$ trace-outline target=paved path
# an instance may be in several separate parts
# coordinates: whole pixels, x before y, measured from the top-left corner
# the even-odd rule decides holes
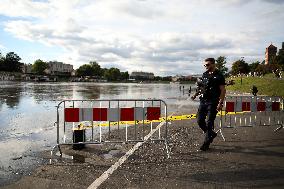
[[[203,138],[199,128],[196,125],[193,120],[175,121],[171,126],[170,133],[171,158],[167,159],[163,143],[159,144],[147,143],[142,146],[121,165],[99,188],[284,188],[284,129],[274,133],[273,131],[276,127],[261,126],[255,127],[229,128],[222,130],[227,140],[225,143],[220,136],[216,138],[209,151],[203,152],[198,150]],[[4,187],[5,189],[12,188],[86,188],[115,162],[122,156],[116,155],[109,159],[103,158],[103,154],[114,149],[112,148],[102,150],[97,148],[81,151],[84,161],[70,162],[59,162],[53,165],[46,165],[36,170],[32,176],[26,177],[12,185]],[[123,148],[120,152],[125,152],[129,149]],[[121,148],[121,146],[117,146],[114,148]]]

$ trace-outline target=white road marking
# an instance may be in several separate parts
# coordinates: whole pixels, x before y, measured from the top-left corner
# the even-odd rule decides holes
[[[161,122],[158,126],[147,135],[144,137],[144,141],[143,142],[139,142],[132,148],[123,156],[114,164],[98,178],[87,188],[90,189],[97,189],[104,181],[108,179],[111,174],[116,170],[118,169],[118,167],[122,165],[128,158],[130,156],[141,146],[159,129],[165,124],[165,122]],[[177,108],[179,109],[184,105],[183,103]],[[176,112],[174,112],[169,116],[171,116]],[[189,99],[188,97],[187,100]]]

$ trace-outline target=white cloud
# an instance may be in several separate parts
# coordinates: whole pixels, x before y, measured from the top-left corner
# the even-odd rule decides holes
[[[7,49],[4,45],[0,44],[0,50],[6,50]]]
[[[52,47],[61,47],[65,53],[59,56],[58,60],[74,64],[77,67],[92,60],[96,60],[104,67],[116,66],[124,70],[142,70],[150,71],[156,74],[197,73],[202,71],[201,61],[208,56],[215,57],[222,55],[231,60],[244,56],[250,59],[264,59],[263,53],[266,43],[275,38],[268,37],[271,33],[275,35],[281,35],[279,30],[284,29],[283,25],[273,21],[283,18],[282,8],[284,4],[278,5],[276,0],[269,4],[272,10],[277,10],[277,14],[266,10],[267,2],[263,3],[254,1],[234,0],[227,1],[221,0],[214,2],[207,0],[189,2],[185,0],[167,1],[158,0],[148,1],[142,1],[124,0],[120,1],[108,0],[101,1],[81,0],[52,0],[45,2],[36,2],[29,0],[15,1],[1,0],[0,14],[11,17],[4,24],[4,30],[19,39],[42,43]]]
[[[0,13],[7,16],[16,17],[43,17],[41,18],[45,17],[47,9],[48,10],[49,9],[48,4],[47,4],[43,2],[36,2],[29,0],[19,0],[21,1],[15,0],[1,0],[0,3],[1,4],[0,9]]]

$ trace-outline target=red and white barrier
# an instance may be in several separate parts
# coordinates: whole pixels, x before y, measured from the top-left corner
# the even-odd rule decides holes
[[[279,115],[283,112],[283,99],[280,97],[256,96],[226,96],[225,103],[225,111],[230,115],[224,117],[225,121],[229,120],[229,124],[225,127],[243,126],[264,125],[264,126],[271,125],[278,125],[284,122]],[[223,121],[220,121],[220,126],[223,127],[222,125]],[[238,113],[246,113],[244,114],[237,114]],[[234,121],[234,126],[232,125]],[[232,117],[233,114],[236,114]]]
[[[134,108],[65,108],[64,110],[65,122],[71,122],[92,121],[124,121],[147,120],[159,120],[161,113],[161,108],[159,107],[146,107],[144,108],[140,107],[136,107]]]
[[[243,97],[238,96],[236,97],[226,97],[225,107],[225,111],[228,112],[245,112],[272,111],[280,111],[281,109],[281,98],[275,97],[253,97],[241,96]]]

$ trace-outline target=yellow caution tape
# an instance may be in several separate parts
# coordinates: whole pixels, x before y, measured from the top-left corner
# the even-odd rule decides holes
[[[138,124],[148,124],[152,123],[165,122],[166,120],[165,117],[163,117],[158,120],[145,120],[129,121],[111,122],[94,122],[93,121],[93,125],[89,125],[92,124],[91,122],[88,122],[90,124],[86,125],[83,123],[87,123],[85,122],[80,123],[79,126],[80,129],[93,128],[91,127],[104,126],[102,127],[109,126],[128,125],[135,125],[135,123]],[[187,115],[167,116],[167,121],[175,121],[186,120],[195,119],[197,118],[197,114],[191,114]],[[223,111],[217,113],[217,116],[231,115],[238,114],[242,114],[247,112],[227,112]]]

